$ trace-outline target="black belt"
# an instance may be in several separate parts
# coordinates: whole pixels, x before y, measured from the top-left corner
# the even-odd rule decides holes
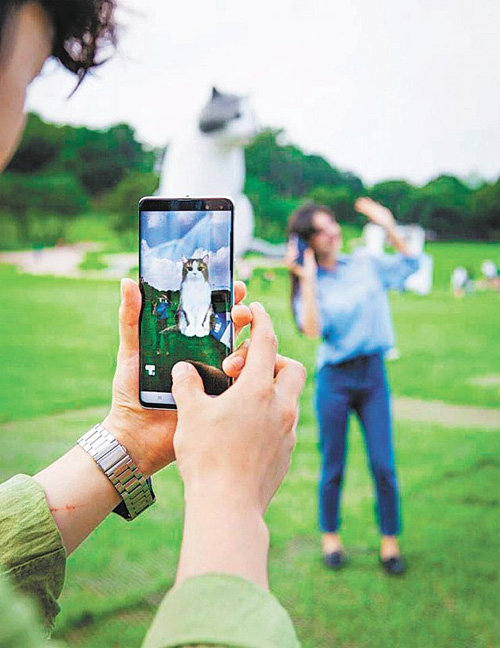
[[[343,369],[353,368],[357,367],[364,366],[375,356],[380,355],[377,353],[372,354],[357,356],[353,358],[337,363],[332,364],[332,366]]]

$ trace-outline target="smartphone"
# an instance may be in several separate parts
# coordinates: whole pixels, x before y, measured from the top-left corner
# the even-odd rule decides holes
[[[299,265],[303,265],[304,260],[304,256],[305,250],[309,247],[305,240],[301,237],[295,234],[291,237],[293,242],[297,249],[298,253],[296,261]]]
[[[223,393],[232,383],[222,370],[223,360],[233,352],[234,333],[230,313],[233,302],[233,246],[234,205],[229,198],[178,198],[144,197],[139,203],[139,279],[142,296],[139,342],[139,397],[141,405],[148,408],[176,409],[172,391],[171,369],[179,361],[188,361],[196,367],[202,379],[206,393],[214,396]]]

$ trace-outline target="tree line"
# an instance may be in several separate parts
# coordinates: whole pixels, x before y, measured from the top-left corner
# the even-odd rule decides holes
[[[139,142],[130,126],[122,123],[103,130],[47,123],[35,114],[29,114],[23,140],[7,169],[0,177],[0,246],[34,243],[50,244],[64,237],[69,220],[89,211],[100,211],[120,235],[135,230],[137,199],[155,192],[159,182],[158,174],[164,150],[149,149]],[[454,239],[497,239],[500,233],[500,179],[493,183],[477,182],[472,186],[451,175],[442,175],[419,187],[401,179],[392,179],[367,187],[357,175],[336,168],[320,155],[307,155],[299,147],[283,142],[283,131],[268,129],[261,132],[246,149],[247,177],[245,190],[255,209],[257,235],[275,242],[284,240],[289,213],[304,201],[312,200],[334,209],[340,221],[362,224],[363,220],[354,212],[353,203],[359,195],[368,195],[388,206],[402,223],[418,223],[439,238]]]

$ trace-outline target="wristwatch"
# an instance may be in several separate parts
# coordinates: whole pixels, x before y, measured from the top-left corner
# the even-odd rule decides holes
[[[151,479],[146,479],[142,474],[124,447],[101,424],[97,424],[79,439],[77,443],[91,456],[110,481],[123,500],[113,511],[127,520],[131,520],[155,502],[155,497],[152,487]]]

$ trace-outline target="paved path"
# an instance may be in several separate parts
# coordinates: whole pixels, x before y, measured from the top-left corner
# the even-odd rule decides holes
[[[489,408],[451,404],[438,401],[428,401],[404,397],[400,397],[393,400],[395,418],[399,419],[438,424],[455,428],[459,427],[489,429],[496,429],[500,431],[500,408]]]
[[[465,428],[487,430],[500,430],[500,408],[487,408],[450,404],[437,401],[427,401],[403,397],[393,398],[393,405],[396,420],[408,420],[430,424],[435,424],[455,428]],[[31,419],[27,421],[13,421],[2,426],[5,432],[13,432],[27,425],[37,429],[42,422],[50,427],[50,420],[58,420],[65,423],[70,427],[90,424],[94,421],[100,420],[106,415],[108,407],[99,406],[85,409],[71,410],[57,414]]]
[[[22,272],[35,275],[45,275],[74,278],[107,279],[120,278],[128,275],[133,267],[138,265],[137,253],[123,253],[103,255],[103,261],[109,266],[102,270],[81,270],[80,266],[88,251],[99,250],[99,244],[89,242],[36,250],[9,252],[0,252],[0,262],[17,266]]]

